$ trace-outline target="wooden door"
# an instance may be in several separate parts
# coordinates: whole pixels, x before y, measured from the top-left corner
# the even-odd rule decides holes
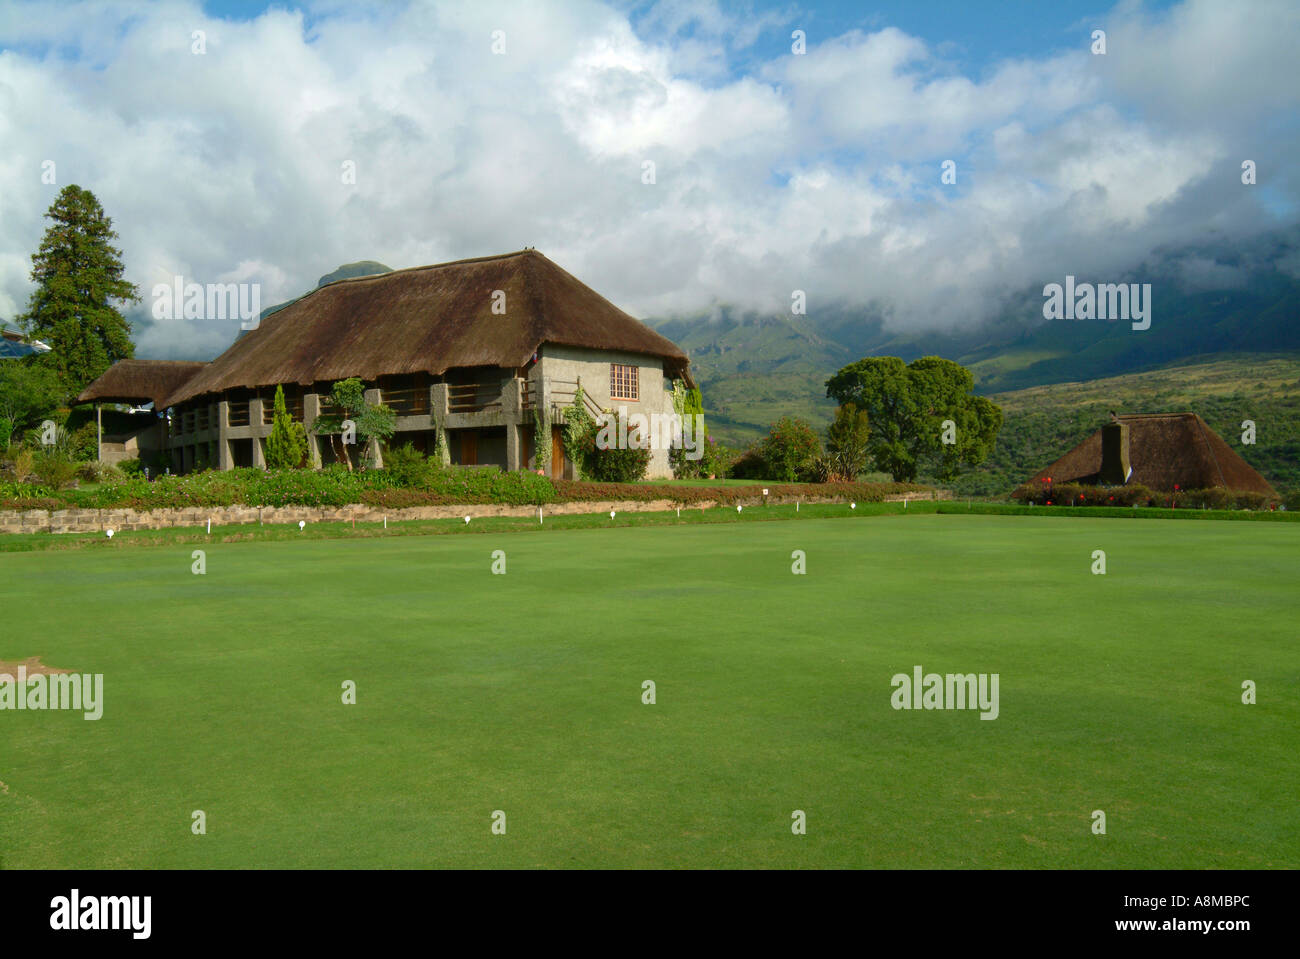
[[[462,434],[461,449],[461,459],[462,465],[477,465],[477,434],[473,431],[467,431]]]
[[[563,429],[559,426],[552,426],[551,477],[557,479],[562,478],[563,474],[565,455],[563,440]]]

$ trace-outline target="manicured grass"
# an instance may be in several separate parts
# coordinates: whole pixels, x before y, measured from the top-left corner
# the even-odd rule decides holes
[[[744,515],[632,529],[598,517],[557,517],[536,534],[474,520],[478,535],[311,536],[281,529],[263,541],[208,542],[206,576],[191,574],[193,542],[165,539],[152,548],[119,548],[129,535],[87,549],[0,554],[1,661],[40,656],[47,665],[105,675],[105,717],[92,723],[73,713],[0,711],[0,865],[7,867],[1072,867],[1296,867],[1300,862],[1294,760],[1300,740],[1297,529],[1285,523],[1126,523],[1098,517],[965,515],[861,504],[853,516],[753,523]],[[1000,674],[1000,718],[988,722],[973,711],[894,711],[890,678],[920,664],[928,671]],[[791,811],[807,812],[808,835],[791,835]],[[791,575],[792,550],[807,552],[807,576]],[[207,836],[189,832],[194,809],[207,812]],[[340,704],[343,681],[357,682],[357,706]],[[1240,703],[1242,681],[1257,683],[1258,705]],[[1107,552],[1107,576],[1090,574],[1095,549]],[[492,811],[506,811],[507,835],[491,835]],[[508,573],[491,575],[492,551],[505,551]],[[657,683],[657,704],[642,705],[642,681]],[[1107,835],[1090,832],[1095,809],[1107,813]]]
[[[1069,517],[1156,520],[1217,520],[1263,522],[1300,522],[1300,513],[1281,511],[1228,511],[1150,508],[1060,507],[1042,508],[1000,503],[911,501],[907,506],[903,502],[776,505],[752,504],[737,512],[733,507],[702,508],[686,505],[668,512],[616,511],[614,518],[603,512],[562,515],[544,511],[541,523],[534,515],[518,517],[475,516],[476,505],[463,507],[472,520],[466,525],[462,518],[392,522],[311,522],[302,530],[293,524],[215,526],[210,534],[201,526],[118,532],[110,539],[103,532],[49,535],[42,533],[0,535],[0,553],[79,549],[113,550],[139,546],[285,541],[514,532],[552,532],[561,530],[678,525],[709,525],[889,515],[906,516],[949,514],[1018,516],[1040,519]]]

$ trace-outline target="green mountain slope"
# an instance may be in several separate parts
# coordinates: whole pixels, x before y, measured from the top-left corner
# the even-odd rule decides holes
[[[1042,320],[1042,288],[1024,290],[1010,300],[1020,306],[975,329],[900,332],[891,329],[870,309],[831,306],[806,317],[759,317],[728,310],[650,323],[689,352],[716,439],[740,447],[758,438],[780,415],[801,415],[820,427],[828,425],[834,408],[824,397],[826,379],[848,362],[870,355],[895,355],[909,361],[923,355],[942,355],[970,367],[975,375],[978,392],[988,395],[1055,383],[1080,382],[1161,368],[1194,357],[1239,353],[1262,354],[1300,351],[1300,284],[1295,265],[1300,259],[1300,230],[1292,229],[1267,235],[1240,249],[1206,242],[1156,254],[1126,275],[1103,278],[1107,281],[1151,284],[1151,328],[1137,332],[1124,320]],[[1214,263],[1217,288],[1191,276],[1196,263]],[[1097,277],[1078,277],[1079,282],[1099,282]]]
[[[784,415],[798,415],[820,424],[829,422],[835,405],[825,398],[824,382],[831,372],[856,359],[848,347],[816,333],[798,321],[804,318],[762,317],[723,310],[718,316],[682,318],[655,323],[656,329],[688,352],[695,377],[702,389],[710,431],[716,440],[739,447],[766,433],[769,424]]]

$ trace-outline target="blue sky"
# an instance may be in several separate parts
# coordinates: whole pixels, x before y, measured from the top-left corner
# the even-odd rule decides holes
[[[11,0],[0,7],[0,320],[19,313],[30,293],[30,256],[46,226],[42,215],[65,183],[94,190],[119,231],[129,276],[145,293],[179,275],[198,283],[257,282],[268,305],[298,294],[341,263],[372,258],[399,268],[534,246],[625,308],[647,318],[710,311],[724,305],[764,312],[787,311],[793,289],[806,291],[809,304],[859,306],[901,329],[968,326],[1016,306],[1016,298],[1068,274],[1108,282],[1155,255],[1212,239],[1226,249],[1297,222],[1300,84],[1289,83],[1300,35],[1300,5],[1291,0],[1126,2],[724,4],[706,0],[616,0],[245,3],[234,0],[73,0],[57,3]],[[181,322],[146,324],[142,355],[215,355],[236,331]],[[1199,252],[1181,266],[1189,282],[1233,283],[1240,272]],[[1092,29],[1107,31],[1106,55],[1089,51]],[[807,52],[792,54],[790,33],[805,30]],[[1242,162],[1257,164],[1258,183],[1241,183]],[[954,163],[955,183],[940,178],[944,163]]]
[[[726,11],[787,14],[791,29],[802,28],[815,43],[819,36],[838,36],[853,30],[871,31],[890,25],[930,42],[955,64],[977,71],[1006,58],[1033,56],[1081,44],[1079,25],[1099,24],[1112,5],[1091,0],[1004,0],[995,3],[976,0],[907,0],[867,3],[838,0],[833,2],[721,4]],[[311,4],[281,2],[273,4],[247,0],[206,0],[202,8],[215,18],[252,20],[272,6],[302,11],[309,26],[315,21]],[[773,26],[765,31],[753,49],[753,57],[742,58],[736,65],[738,71],[788,50],[790,31]],[[634,26],[649,20],[653,3],[638,2],[617,5],[627,11]],[[1144,4],[1153,15],[1173,5],[1169,0]],[[693,36],[693,29],[688,26],[682,36]]]

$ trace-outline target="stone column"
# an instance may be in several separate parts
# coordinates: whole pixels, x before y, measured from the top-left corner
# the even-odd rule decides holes
[[[447,442],[447,458],[441,461],[443,466],[450,465],[450,438],[446,431],[448,420],[448,387],[446,383],[435,383],[430,385],[430,398],[431,426],[441,427]],[[434,438],[436,444],[436,434]]]
[[[315,393],[306,393],[303,399],[303,425],[307,433],[311,466],[315,469],[320,469],[322,465],[322,460],[319,441],[311,432],[311,427],[320,414],[320,395]]]
[[[512,471],[523,469],[526,465],[523,461],[523,445],[520,429],[528,422],[523,408],[522,386],[524,381],[516,376],[504,382],[502,388],[502,411],[506,426],[506,438],[507,470]]]
[[[367,443],[367,455],[375,468],[383,468],[382,451],[378,440],[372,437]],[[365,390],[364,396],[365,402],[369,405],[379,405],[382,401],[381,389],[376,388]]]
[[[249,416],[250,430],[253,434],[252,447],[252,463],[254,467],[265,470],[266,464],[261,439],[263,432],[266,428],[263,423],[264,413],[264,400],[260,397],[255,397],[249,401]]]
[[[217,421],[217,468],[221,470],[230,470],[233,466],[233,459],[230,448],[228,420],[229,410],[229,400],[222,400],[217,403],[216,411]]]

